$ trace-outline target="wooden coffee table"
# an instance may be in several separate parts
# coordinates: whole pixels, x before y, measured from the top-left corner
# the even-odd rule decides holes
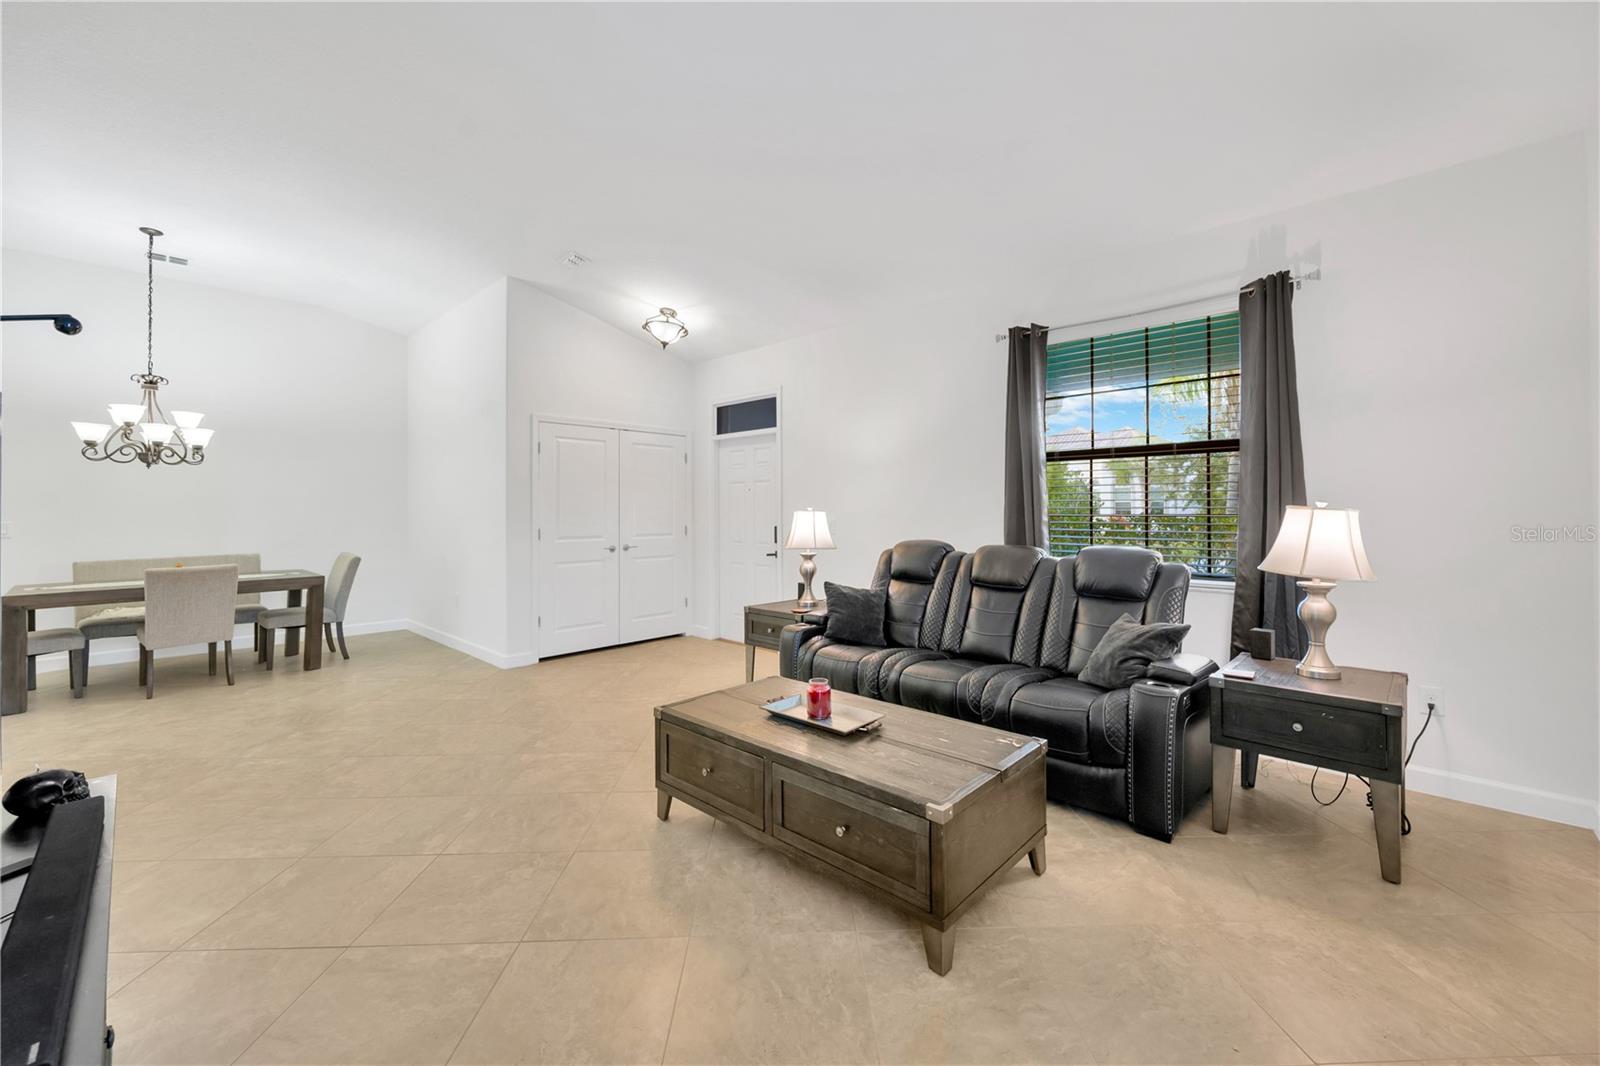
[[[773,677],[656,708],[655,719],[658,816],[666,821],[674,797],[811,866],[838,877],[922,922],[928,966],[943,976],[953,962],[953,925],[989,885],[1027,854],[1036,876],[1046,872],[1045,743],[1041,740],[839,692],[833,694],[834,707],[850,706],[882,713],[885,720],[872,731],[842,737],[771,716],[759,705],[767,700],[804,691],[800,682]]]

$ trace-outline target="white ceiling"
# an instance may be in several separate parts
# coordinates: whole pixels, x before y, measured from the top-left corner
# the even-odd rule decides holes
[[[186,279],[325,306],[408,332],[504,273],[527,279],[650,343],[637,326],[658,303],[678,307],[693,334],[673,352],[698,359],[775,342],[896,303],[1036,274],[1054,260],[1154,241],[1402,177],[1595,124],[1595,5],[919,5],[5,4],[3,12],[4,242],[9,246],[141,270],[141,223],[167,229],[166,250],[194,257]],[[593,260],[576,272],[559,262],[572,249]]]

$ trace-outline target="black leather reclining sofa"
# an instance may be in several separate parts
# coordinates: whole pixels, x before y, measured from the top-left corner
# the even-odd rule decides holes
[[[1153,665],[1147,677],[1122,690],[1105,690],[1075,677],[1109,626],[1126,613],[1143,622],[1182,622],[1190,577],[1188,568],[1139,547],[1088,546],[1072,558],[1051,558],[1037,548],[991,545],[963,554],[944,542],[911,539],[881,553],[871,587],[887,591],[886,647],[841,643],[824,636],[824,626],[806,621],[786,627],[781,636],[780,673],[792,679],[827,677],[834,688],[1041,738],[1048,742],[1047,785],[1050,798],[1128,820],[1137,830],[1169,841],[1186,812],[1210,789],[1209,704],[1206,678],[1217,666],[1202,656],[1180,655]]]

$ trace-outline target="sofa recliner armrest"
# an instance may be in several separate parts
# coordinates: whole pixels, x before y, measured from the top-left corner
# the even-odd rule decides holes
[[[802,621],[785,626],[780,633],[779,662],[779,676],[798,680],[795,666],[799,650],[805,643],[822,635],[825,631],[825,626]]]
[[[1210,707],[1210,687],[1203,674],[1192,684],[1146,679],[1134,683],[1129,692],[1127,761],[1128,819],[1138,831],[1170,841],[1186,809],[1186,796],[1195,788],[1209,785],[1209,779],[1186,782],[1185,771],[1194,760],[1186,750],[1187,726],[1198,715],[1208,715]]]
[[[1178,652],[1169,658],[1152,662],[1147,672],[1147,678],[1187,686],[1196,684],[1218,670],[1218,665],[1208,657],[1199,654]]]

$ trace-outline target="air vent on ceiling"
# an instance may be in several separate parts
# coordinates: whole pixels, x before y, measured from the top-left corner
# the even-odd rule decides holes
[[[591,261],[587,257],[575,251],[572,251],[565,254],[561,260],[564,265],[574,268],[580,268]]]

